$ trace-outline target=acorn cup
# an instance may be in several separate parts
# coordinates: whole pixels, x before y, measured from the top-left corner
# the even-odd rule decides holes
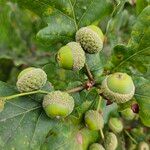
[[[120,103],[124,103],[130,100],[134,95],[135,91],[135,87],[131,77],[125,73],[122,73],[118,72],[116,73],[108,75],[104,80],[103,80],[101,88],[102,88],[103,94],[105,97],[106,98],[113,102]]]
[[[93,143],[95,144],[90,145],[89,150],[105,150],[103,146],[102,145],[98,143]]]
[[[140,142],[138,146],[138,150],[150,150],[150,148],[148,144],[149,143],[147,143],[143,141],[144,142]]]
[[[104,121],[102,116],[98,111],[94,110],[88,110],[85,114],[84,121],[85,119],[85,123],[90,130],[100,130],[100,133],[103,140],[104,138],[103,131],[102,130],[104,126]]]
[[[47,75],[46,74],[42,69],[38,68],[31,67],[26,69],[25,69],[18,75],[18,79],[16,84],[19,91],[22,92],[29,92],[41,89],[46,83],[47,79]]]
[[[105,148],[107,150],[115,150],[116,149],[118,145],[118,141],[116,135],[114,133],[110,132],[108,132],[105,137],[106,137],[105,140],[105,144],[104,142]]]
[[[68,43],[66,46],[61,47],[58,52],[56,58],[59,65],[61,67],[64,69],[73,70],[80,70],[84,67],[85,61],[85,53],[79,43],[73,42]]]
[[[82,47],[87,53],[92,53],[90,54],[97,53],[102,50],[103,47],[103,43],[104,37],[102,32],[101,29],[94,25],[90,25],[90,26],[80,28],[77,32],[76,35],[76,41],[80,43]]]
[[[57,118],[62,117],[62,118],[66,117],[73,111],[74,107],[74,101],[73,97],[68,94],[69,93],[58,91],[54,91],[52,92],[51,92],[44,97],[43,103],[43,107],[47,115],[48,116],[52,118]]]
[[[115,133],[120,133],[123,129],[123,124],[121,120],[117,118],[110,118],[108,124],[110,129]]]

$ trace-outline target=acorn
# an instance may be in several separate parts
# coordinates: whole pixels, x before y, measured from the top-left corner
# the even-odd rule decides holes
[[[74,101],[73,97],[68,94],[69,93],[58,91],[53,91],[51,92],[45,96],[44,95],[43,103],[43,107],[47,115],[48,116],[52,118],[56,117],[57,118],[61,117],[63,118],[67,116],[73,111],[74,107]]]
[[[43,70],[39,68],[30,67],[26,69],[25,69],[18,75],[18,79],[16,84],[19,91],[22,92],[29,92],[41,89],[46,83],[47,79],[47,75],[46,74]]]
[[[71,42],[66,45],[60,48],[57,54],[57,61],[60,67],[61,67],[65,69],[72,70],[80,70],[84,67],[85,61],[85,53],[79,43],[73,42]]]
[[[110,118],[108,124],[110,129],[115,133],[120,133],[123,129],[123,124],[121,120],[117,118]]]
[[[90,130],[101,130],[102,129],[104,125],[104,121],[102,115],[98,112],[94,110],[88,110],[85,114],[85,115],[84,119],[87,126]]]
[[[105,140],[105,149],[108,150],[115,150],[116,149],[118,145],[118,141],[116,135],[114,133],[110,132],[108,132],[105,137],[106,137]]]
[[[97,53],[102,50],[103,46],[104,37],[102,32],[100,28],[94,25],[90,25],[90,26],[80,28],[77,32],[76,35],[76,41],[80,43],[83,49],[88,53]]]
[[[122,117],[126,120],[133,120],[134,119],[136,115],[132,110],[131,108],[127,108],[122,111],[121,112]]]
[[[92,144],[89,148],[89,150],[105,150],[103,146],[102,145],[98,143],[96,143]]]
[[[113,102],[120,103],[124,103],[130,100],[134,95],[135,91],[135,87],[131,77],[125,73],[122,73],[118,72],[116,73],[108,75],[103,81],[102,84],[101,88],[102,87],[103,94],[105,97],[106,98],[112,101]]]
[[[142,141],[144,142],[140,142],[138,146],[138,150],[149,150],[149,146],[146,142]]]

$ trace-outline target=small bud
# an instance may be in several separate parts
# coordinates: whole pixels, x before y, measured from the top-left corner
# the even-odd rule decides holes
[[[132,104],[131,108],[134,113],[139,113],[139,106],[136,102],[135,104]]]

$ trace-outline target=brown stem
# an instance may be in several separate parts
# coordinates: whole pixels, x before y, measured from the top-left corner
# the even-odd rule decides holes
[[[88,81],[84,84],[78,87],[73,88],[73,89],[67,90],[64,92],[71,93],[79,92],[85,89],[88,90],[92,88],[95,84],[95,82],[92,74],[87,64],[85,64],[85,70],[86,70],[89,81]]]
[[[136,4],[136,1],[135,0],[131,0],[131,4],[134,5]]]
[[[85,89],[85,87],[84,86],[80,86],[69,90],[67,90],[64,92],[71,93],[79,92]]]
[[[94,81],[93,75],[92,74],[87,64],[85,62],[85,67],[87,74],[88,77],[90,81]]]

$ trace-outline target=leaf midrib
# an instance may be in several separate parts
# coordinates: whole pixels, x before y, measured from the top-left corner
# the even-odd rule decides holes
[[[150,49],[150,47],[148,47],[146,48],[141,50],[135,53],[129,57],[127,58],[115,67],[113,70],[115,70],[122,65],[135,56],[142,52],[147,51],[145,50]]]
[[[9,119],[11,119],[21,115],[23,115],[30,112],[38,109],[42,107],[40,106],[36,107],[35,107],[31,109],[25,110],[27,111],[22,112],[10,117],[1,119],[0,122],[3,122]]]

